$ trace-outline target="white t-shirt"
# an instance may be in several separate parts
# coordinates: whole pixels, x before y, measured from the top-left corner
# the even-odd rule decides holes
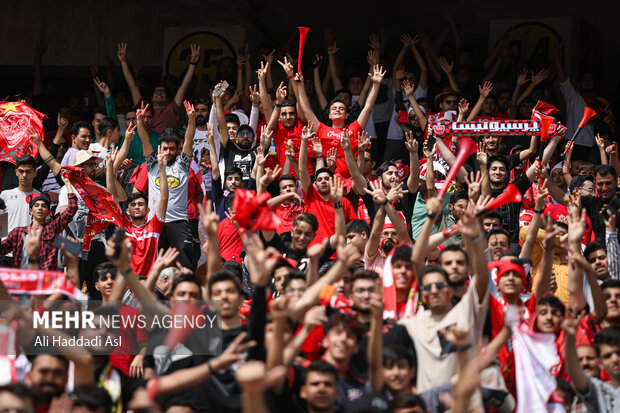
[[[95,143],[91,143],[88,150],[95,156],[102,158],[102,164],[109,149],[104,147],[98,143],[96,141]]]
[[[188,220],[188,186],[190,166],[192,159],[183,152],[181,152],[172,165],[166,167],[167,182],[169,190],[169,197],[166,216],[166,222],[170,222],[182,220]],[[149,221],[157,209],[157,203],[160,197],[160,188],[159,169],[156,155],[154,151],[146,160],[148,171],[148,183],[149,205],[150,210],[149,217]]]
[[[390,122],[387,134],[387,139],[392,140],[399,140],[403,139],[403,132],[395,119],[396,111],[393,111],[390,118]],[[407,111],[412,108],[408,97],[401,89],[400,97],[397,95],[395,89],[394,92],[396,95],[395,99],[402,99]],[[419,84],[414,92],[414,97],[417,99],[427,96],[428,90],[422,88]]]
[[[8,230],[9,234],[14,228],[31,225],[31,218],[29,210],[29,200],[31,199],[33,194],[40,195],[39,191],[35,190],[28,192],[23,192],[17,188],[5,190],[0,193],[0,198],[6,203],[8,216]]]

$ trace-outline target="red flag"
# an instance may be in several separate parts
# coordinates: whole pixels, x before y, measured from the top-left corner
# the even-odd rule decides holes
[[[558,109],[554,106],[543,101],[538,101],[536,105],[533,109],[533,112],[538,112],[549,116],[558,113]]]
[[[45,115],[33,109],[24,103],[20,102],[0,102],[0,159],[15,164],[14,158],[24,155],[29,155],[36,158],[38,155],[38,147],[29,139],[30,135],[29,128],[33,128],[43,140],[44,134],[42,119]]]
[[[267,204],[267,200],[271,198],[271,194],[263,193],[257,195],[255,191],[238,188],[235,191],[233,206],[235,213],[234,219],[239,224],[240,228],[251,229],[255,231],[261,230],[274,231],[278,228],[279,219],[275,214],[274,210]]]
[[[13,295],[48,295],[59,292],[64,295],[74,298],[81,298],[81,294],[80,289],[69,280],[64,273],[59,271],[37,270],[30,270],[15,268],[0,268],[0,279],[5,286],[8,292]]]
[[[61,173],[70,180],[76,191],[84,201],[89,209],[89,213],[84,234],[83,251],[89,251],[92,237],[111,224],[118,226],[123,226],[123,215],[118,205],[114,202],[112,194],[96,183],[84,173],[83,168],[71,166],[67,166],[62,169]]]

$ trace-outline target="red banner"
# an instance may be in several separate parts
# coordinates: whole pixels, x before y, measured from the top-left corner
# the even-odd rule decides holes
[[[264,230],[269,231],[275,231],[279,224],[279,219],[275,214],[275,210],[266,203],[272,196],[268,193],[262,193],[257,195],[255,191],[236,188],[233,204],[233,208],[235,212],[234,219],[240,228],[251,229],[254,231]]]
[[[33,109],[24,103],[20,102],[0,102],[0,159],[15,164],[14,158],[24,155],[29,155],[36,158],[38,155],[38,149],[34,143],[29,139],[30,135],[28,129],[33,128],[43,140],[44,136],[44,131],[42,119],[45,115]]]
[[[485,120],[481,121],[463,122],[440,121],[431,123],[430,126],[435,137],[448,138],[453,136],[470,137],[493,136],[528,136],[535,135],[540,136],[541,123],[537,121],[521,120],[496,120],[490,121]],[[559,126],[560,122],[554,121],[549,128],[549,138],[560,134]]]
[[[81,291],[66,276],[63,272],[57,271],[31,270],[15,268],[8,268],[0,267],[0,279],[10,294],[17,295],[48,295],[56,293],[61,293],[74,299],[81,298]]]
[[[97,184],[89,177],[84,172],[80,167],[67,166],[62,169],[61,173],[70,180],[76,191],[84,201],[89,209],[89,213],[84,235],[83,250],[90,251],[91,238],[111,224],[118,226],[122,226],[122,213],[117,203],[113,200],[113,196],[104,188]]]

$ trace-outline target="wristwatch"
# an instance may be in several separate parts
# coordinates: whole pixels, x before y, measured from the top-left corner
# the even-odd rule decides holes
[[[335,209],[342,208],[342,202],[333,202],[333,206]]]

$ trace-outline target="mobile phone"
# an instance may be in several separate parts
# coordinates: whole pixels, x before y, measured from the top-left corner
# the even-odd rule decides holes
[[[407,111],[399,111],[399,123],[409,124],[409,116]]]
[[[428,138],[428,146],[429,150],[432,149],[433,145],[435,145],[436,141],[436,139],[434,135],[430,135]]]
[[[221,84],[219,89],[217,89],[214,91],[214,95],[216,96],[220,96],[229,86],[228,82],[224,80]]]
[[[77,257],[79,257],[81,253],[82,247],[80,243],[72,241],[60,235],[55,238],[54,247],[60,249],[63,242],[67,251]]]
[[[607,214],[611,216],[617,214],[620,209],[620,197],[616,196],[610,202],[605,209],[606,209]]]
[[[118,228],[114,236],[114,240],[115,248],[113,256],[115,259],[119,258],[121,252],[122,246],[125,236],[125,229],[123,228]]]

